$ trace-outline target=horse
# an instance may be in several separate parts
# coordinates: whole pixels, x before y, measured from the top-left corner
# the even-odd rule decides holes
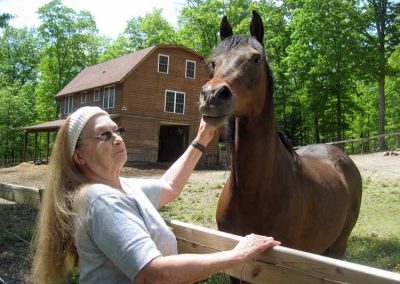
[[[288,140],[278,131],[273,102],[273,79],[263,45],[264,27],[260,15],[253,10],[250,26],[250,35],[234,35],[226,15],[221,19],[220,30],[221,42],[215,47],[210,60],[211,79],[200,89],[199,109],[205,122],[221,127],[228,119],[232,142],[230,175],[218,200],[216,215],[217,226],[219,230],[242,236],[251,233],[272,236],[281,242],[283,246],[336,258],[342,258],[351,232],[357,221],[361,205],[362,183],[360,172],[354,162],[340,149],[334,146],[325,144],[315,144],[303,147],[295,151]]]

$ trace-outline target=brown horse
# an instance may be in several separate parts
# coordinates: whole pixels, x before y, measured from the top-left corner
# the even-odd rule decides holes
[[[358,218],[361,201],[362,184],[360,173],[351,159],[339,149],[331,145],[317,144],[301,148],[296,153],[284,137],[278,133],[273,104],[273,81],[263,46],[264,28],[261,18],[254,10],[250,26],[250,36],[238,36],[232,34],[232,29],[226,17],[222,19],[220,29],[221,43],[217,45],[212,56],[211,67],[213,76],[202,88],[200,96],[200,111],[207,122],[220,126],[229,116],[234,129],[231,158],[232,162],[230,176],[220,197],[216,215],[219,230],[241,235],[254,233],[272,236],[285,246],[310,252],[338,258],[343,256],[348,238]]]

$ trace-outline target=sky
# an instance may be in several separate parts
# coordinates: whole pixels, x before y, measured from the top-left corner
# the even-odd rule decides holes
[[[127,21],[138,16],[145,16],[146,13],[150,12],[155,8],[161,8],[163,11],[163,16],[171,25],[176,26],[179,12],[185,1],[183,0],[92,0],[61,0],[64,5],[78,12],[82,10],[86,10],[90,12],[95,19],[100,34],[110,37],[114,39],[126,29]],[[51,1],[49,0],[0,0],[0,13],[8,13],[14,15],[14,19],[10,21],[10,25],[17,28],[28,27],[38,27],[40,24],[37,13],[38,8]]]

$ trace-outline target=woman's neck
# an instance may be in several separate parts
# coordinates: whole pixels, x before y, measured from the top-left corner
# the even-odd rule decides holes
[[[116,170],[111,172],[111,174],[108,170],[107,172],[101,173],[96,172],[87,170],[86,172],[85,170],[85,174],[92,182],[104,184],[116,189],[121,190],[122,190],[122,186],[120,182],[120,170]]]

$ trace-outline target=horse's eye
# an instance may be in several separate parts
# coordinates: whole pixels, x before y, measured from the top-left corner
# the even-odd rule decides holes
[[[253,54],[252,57],[252,61],[257,64],[258,64],[260,63],[262,59],[261,55],[257,53],[258,54]]]
[[[212,61],[211,64],[212,69],[214,70],[216,66],[215,61]]]

